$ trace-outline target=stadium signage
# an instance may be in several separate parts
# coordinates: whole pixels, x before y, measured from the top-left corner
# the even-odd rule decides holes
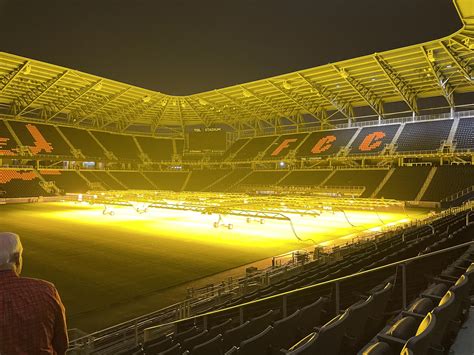
[[[316,155],[327,151],[334,146],[337,147],[337,143],[341,146],[347,144],[347,140],[340,142],[338,142],[337,131],[322,137],[317,140],[314,145],[312,145],[308,155]],[[354,149],[363,152],[369,152],[375,150],[381,146],[386,135],[386,133],[382,131],[375,131],[364,136],[359,145]],[[284,151],[289,148],[298,146],[299,142],[298,141],[304,140],[306,137],[299,138],[289,138],[283,139],[276,149],[269,155],[273,156],[277,156]]]

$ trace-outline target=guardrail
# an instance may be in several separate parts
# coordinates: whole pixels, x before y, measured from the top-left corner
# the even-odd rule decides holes
[[[440,201],[441,202],[450,202],[454,201],[463,196],[469,193],[474,191],[474,185],[471,186],[460,191],[445,198]]]

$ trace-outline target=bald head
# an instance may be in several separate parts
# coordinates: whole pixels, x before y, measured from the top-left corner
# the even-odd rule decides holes
[[[21,272],[22,260],[21,256],[23,250],[19,236],[16,234],[8,232],[0,232],[0,269],[10,269],[15,270],[18,274]]]

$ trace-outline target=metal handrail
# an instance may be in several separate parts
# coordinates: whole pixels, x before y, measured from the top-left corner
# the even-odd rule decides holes
[[[474,191],[474,185],[472,185],[447,197],[441,200],[441,202],[450,202],[455,200],[460,197],[461,197],[470,192]]]

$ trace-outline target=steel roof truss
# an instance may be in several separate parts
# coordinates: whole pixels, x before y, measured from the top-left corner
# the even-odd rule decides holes
[[[388,79],[399,94],[400,94],[411,110],[413,112],[418,113],[417,99],[414,91],[409,84],[408,85],[405,81],[394,68],[387,63],[384,59],[377,55],[373,55],[373,57],[376,62],[383,71]]]
[[[254,111],[246,106],[244,102],[241,102],[224,93],[219,90],[215,90],[215,91],[230,101],[235,105],[239,106],[239,107],[247,112],[255,119],[259,119],[260,115],[259,113]]]
[[[20,96],[15,99],[11,104],[11,112],[15,115],[19,115],[25,112],[25,110],[29,107],[41,97],[65,75],[68,72],[66,71],[50,79],[45,82],[42,82],[25,92]]]
[[[261,96],[256,94],[255,92],[248,89],[242,86],[240,86],[242,89],[248,92],[254,97],[261,103],[266,106],[274,112],[282,116],[282,117],[289,118],[288,115],[280,110],[280,108],[273,105],[272,106],[273,99],[272,99],[267,96],[262,98]]]
[[[300,73],[297,74],[311,87],[311,89],[315,92],[317,96],[321,96],[327,101],[335,107],[338,111],[342,113],[345,117],[350,118],[354,117],[353,109],[350,103],[344,100],[337,95],[334,94],[326,88],[315,83],[311,81],[304,76]]]
[[[22,64],[10,72],[4,75],[0,80],[0,94],[7,88],[22,71],[23,69],[29,65],[30,61],[26,61],[26,62]]]
[[[165,104],[161,106],[163,107],[162,108],[159,112],[157,116],[153,116],[151,119],[151,130],[152,134],[155,134],[157,129],[162,125],[160,124],[166,110],[171,100],[166,100]]]
[[[266,81],[269,83],[280,92],[292,101],[302,109],[304,110],[317,120],[321,121],[321,117],[318,116],[316,112],[317,112],[318,107],[315,109],[311,107],[311,108],[306,105],[306,101],[301,95],[294,91],[293,91],[289,94],[285,92],[285,91],[269,80]]]
[[[345,69],[340,69],[333,65],[334,68],[341,76],[352,88],[375,112],[378,116],[383,117],[384,113],[383,101],[370,89],[364,85],[358,80],[353,77],[346,72]]]
[[[199,112],[198,111],[191,103],[191,100],[187,99],[188,98],[183,98],[184,100],[194,113],[195,113],[196,117],[198,117],[206,127],[209,127],[209,120]]]
[[[77,120],[76,124],[80,123],[87,119],[92,118],[92,116],[123,95],[131,89],[131,86],[125,89],[107,97],[103,101],[98,103],[98,105],[88,105],[81,107],[76,110],[72,112],[71,116],[72,118],[81,117]]]
[[[473,69],[467,60],[464,59],[451,47],[446,46],[444,42],[441,41],[439,42],[443,48],[449,56],[453,62],[458,68],[462,73],[466,80],[472,85],[473,85],[473,81],[474,77],[473,73]]]
[[[449,81],[450,77],[446,77],[443,73],[440,67],[434,60],[434,58],[430,59],[426,50],[423,46],[419,46],[431,70],[431,72],[436,83],[440,88],[442,92],[450,107],[454,107],[454,90],[448,81]]]
[[[68,97],[63,97],[62,95],[52,103],[45,106],[43,111],[45,116],[46,121],[50,121],[85,95],[97,85],[103,81],[103,79],[99,79],[98,81],[90,83],[90,84],[82,88],[78,91],[74,90],[75,95],[71,95]]]

